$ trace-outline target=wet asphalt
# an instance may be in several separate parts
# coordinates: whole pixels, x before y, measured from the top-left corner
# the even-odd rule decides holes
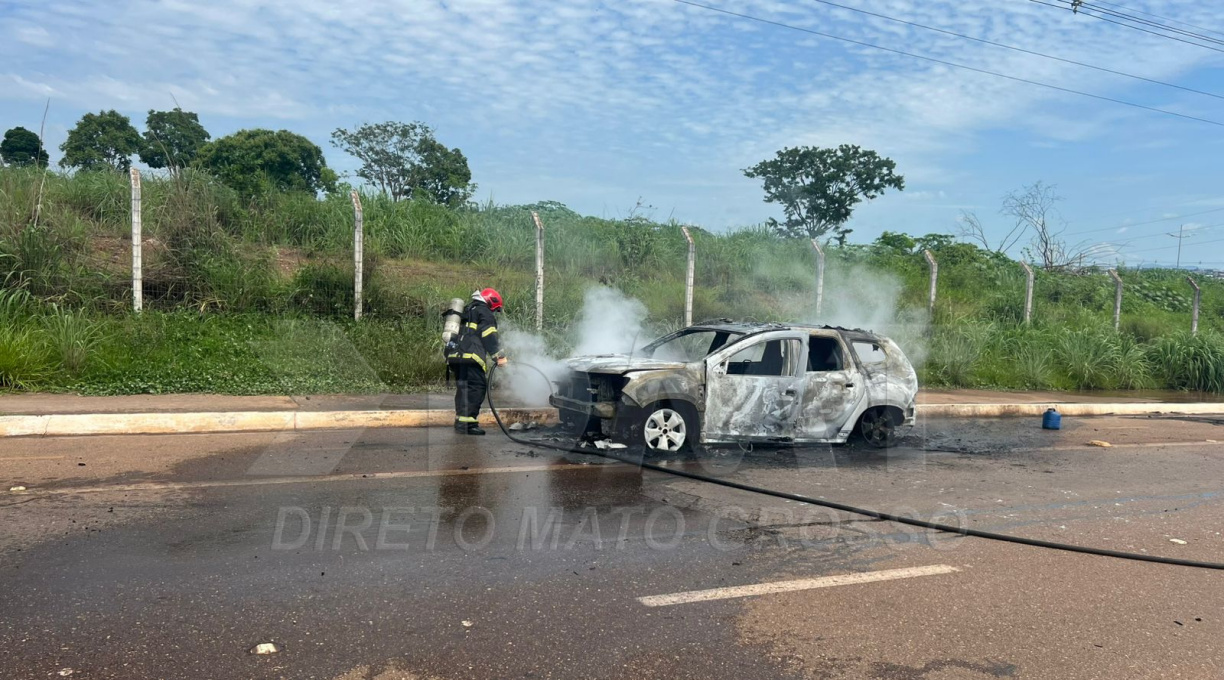
[[[1224,677],[1224,590],[1221,573],[1139,564],[943,536],[675,478],[590,456],[513,443],[499,433],[471,439],[444,429],[319,432],[315,433],[106,437],[6,440],[0,451],[0,482],[29,490],[0,494],[0,645],[4,678],[759,678]],[[1224,431],[1214,419],[1111,419],[1071,420],[1064,432],[1047,433],[1026,420],[925,422],[899,449],[884,453],[847,447],[723,449],[653,462],[788,491],[1023,535],[1206,560],[1224,561],[1224,456],[1213,440]],[[730,586],[944,564],[955,574],[648,608],[637,598]],[[525,435],[566,446],[565,436],[532,431]],[[276,655],[248,653],[265,641],[278,646]],[[1084,446],[1089,439],[1113,440],[1110,449]]]

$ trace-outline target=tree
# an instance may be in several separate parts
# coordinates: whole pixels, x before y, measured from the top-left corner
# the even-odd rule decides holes
[[[357,175],[374,184],[385,194],[397,201],[419,195],[440,204],[454,206],[464,203],[474,192],[467,160],[459,149],[450,149],[436,140],[433,129],[423,123],[386,122],[377,124],[365,124],[353,130],[337,129],[332,133],[332,145],[362,161]]]
[[[270,189],[288,191],[303,191],[314,193],[332,189],[336,180],[335,173],[328,168],[320,148],[304,137],[285,130],[250,129],[237,132],[204,145],[198,152],[197,164],[248,197]]]
[[[68,134],[67,140],[59,147],[64,153],[60,166],[89,170],[109,169],[126,172],[130,167],[131,156],[139,152],[142,145],[141,137],[127,117],[112,110],[86,114]]]
[[[1081,259],[1085,253],[1082,243],[1070,247],[1062,237],[1067,225],[1057,209],[1057,204],[1064,199],[1057,194],[1056,187],[1038,181],[1033,184],[1008,194],[1004,199],[1001,213],[1013,217],[1018,228],[1032,233],[1032,240],[1025,252],[1047,270],[1063,269]]]
[[[1025,233],[1026,227],[1024,222],[1017,220],[1011,229],[992,248],[990,242],[991,240],[976,213],[969,211],[962,211],[957,227],[957,235],[968,241],[980,243],[983,249],[998,253],[1005,253],[1018,243]]]
[[[832,231],[841,244],[851,230],[843,227],[851,216],[855,206],[863,200],[876,198],[889,188],[904,190],[904,178],[895,173],[896,162],[879,156],[876,152],[851,145],[842,145],[835,149],[812,147],[785,148],[777,153],[774,159],[763,161],[743,171],[746,177],[763,179],[765,202],[782,204],[786,220],[780,224],[771,218],[770,225],[785,236],[818,238]]]
[[[895,251],[906,254],[912,253],[916,245],[915,239],[907,234],[888,231],[884,231],[875,241],[875,245],[882,249]]]
[[[37,134],[23,127],[15,127],[6,132],[0,144],[0,160],[11,166],[20,167],[35,165],[42,167],[46,166],[49,161],[49,156]]]
[[[199,122],[198,115],[193,112],[185,112],[180,108],[176,108],[171,111],[149,111],[146,121],[146,130],[143,137],[143,145],[139,153],[141,161],[152,168],[168,168],[172,174],[177,174],[181,169],[189,166],[195,159],[200,148],[210,139],[210,135]]]

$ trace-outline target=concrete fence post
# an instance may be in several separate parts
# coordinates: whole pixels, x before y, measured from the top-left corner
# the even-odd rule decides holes
[[[544,285],[544,227],[537,213],[533,211],[531,214],[536,228],[536,332],[542,331],[543,319]]]
[[[816,269],[815,310],[816,318],[820,317],[822,308],[825,266],[825,254],[822,247],[816,239],[812,239],[811,242],[817,254]]]
[[[358,190],[352,190],[351,195],[354,211],[354,320],[360,320],[363,312],[363,259],[364,243],[363,210]]]
[[[1120,313],[1122,301],[1123,289],[1123,283],[1115,269],[1111,269],[1107,271],[1115,283],[1115,298],[1113,320],[1115,330],[1120,329]]]
[[[692,325],[694,277],[695,263],[695,246],[694,241],[689,231],[688,227],[681,227],[682,231],[688,246],[688,251],[685,290],[685,314],[684,318],[686,327]]]
[[[937,290],[938,268],[938,264],[930,249],[924,249],[924,256],[929,265],[930,271],[929,296],[928,310],[933,318]]]
[[[1035,277],[1033,269],[1027,262],[1021,261],[1020,263],[1026,273],[1026,288],[1024,310],[1024,324],[1031,324],[1031,318]]]
[[[1191,276],[1187,276],[1187,281],[1194,291],[1191,326],[1192,335],[1197,335],[1199,319],[1201,296],[1201,291],[1199,286]]]
[[[137,168],[130,168],[131,199],[132,282],[133,310],[138,313],[142,311],[143,305],[143,268],[142,245],[142,192],[140,172]]]

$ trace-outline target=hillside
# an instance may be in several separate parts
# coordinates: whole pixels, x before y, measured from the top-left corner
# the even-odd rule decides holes
[[[642,302],[648,313],[646,333],[677,327],[682,319],[686,244],[678,226],[639,218],[616,220],[580,216],[555,203],[451,209],[425,203],[365,196],[366,319],[352,321],[352,206],[343,192],[318,200],[305,194],[271,193],[250,201],[201,176],[144,181],[145,313],[131,314],[128,178],[111,173],[49,174],[39,202],[41,172],[0,168],[0,388],[118,393],[197,391],[252,393],[406,390],[436,384],[444,373],[438,354],[439,310],[450,297],[465,297],[477,286],[494,285],[506,296],[508,323],[529,329],[534,323],[534,227],[529,212],[538,211],[546,226],[545,342],[560,354],[574,346],[573,328],[588,288],[604,284]],[[1073,389],[1156,387],[1224,391],[1224,284],[1204,278],[1200,336],[1190,338],[1190,290],[1183,272],[1164,270],[1121,271],[1126,287],[1120,333],[1112,329],[1113,284],[1103,272],[1037,273],[1033,325],[1023,325],[1024,274],[1016,261],[939,235],[829,248],[824,315],[815,318],[814,257],[808,242],[780,238],[760,227],[718,234],[697,230],[695,317],[815,320],[872,327],[895,336],[921,366],[925,385]],[[920,249],[930,247],[940,262],[939,297],[932,317],[926,313],[927,270]]]

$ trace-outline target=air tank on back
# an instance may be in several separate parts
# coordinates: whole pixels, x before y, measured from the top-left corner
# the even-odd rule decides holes
[[[458,298],[453,298],[450,302],[446,310],[443,311],[444,322],[442,338],[444,345],[448,344],[452,339],[458,335],[464,307],[464,303],[462,299]]]

